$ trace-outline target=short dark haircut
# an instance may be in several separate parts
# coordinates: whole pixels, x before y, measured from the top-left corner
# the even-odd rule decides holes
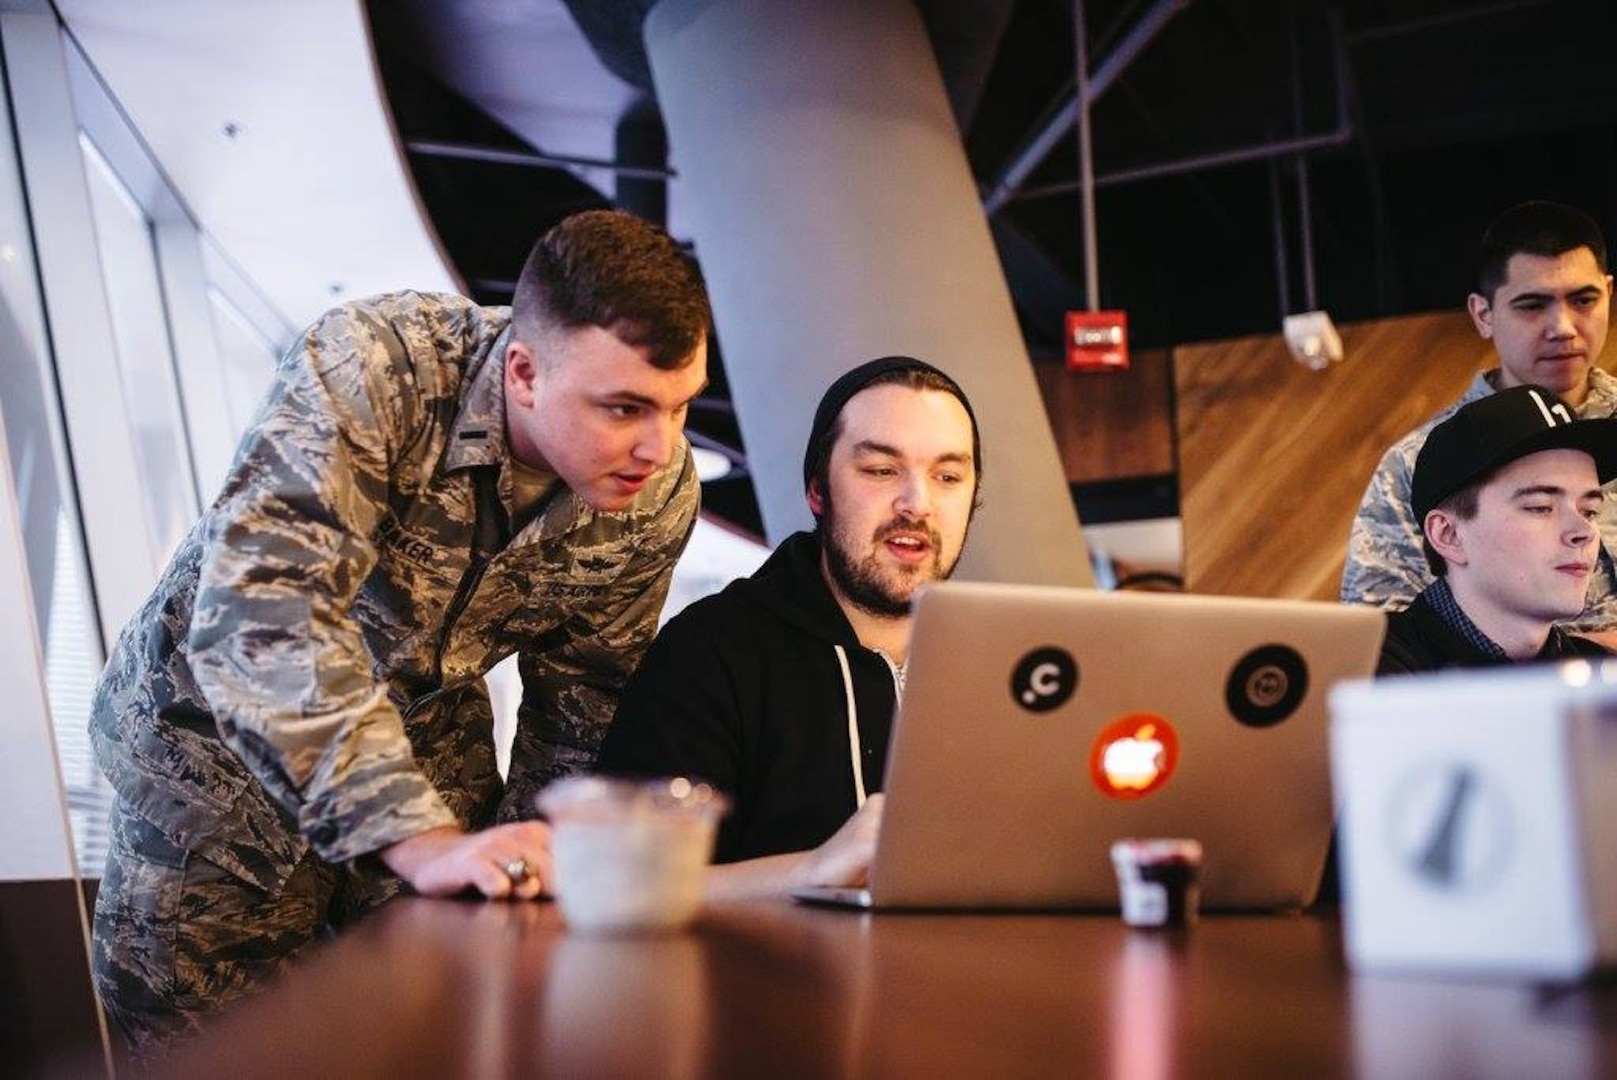
[[[1437,504],[1433,509],[1443,511],[1462,521],[1471,521],[1478,513],[1480,490],[1492,479],[1494,472],[1455,492]],[[1435,549],[1427,538],[1424,520],[1421,525],[1422,549],[1429,567],[1434,576],[1440,578],[1445,577],[1448,567],[1445,559]]]
[[[896,385],[919,391],[929,390],[946,393],[960,401],[966,411],[972,427],[972,459],[974,479],[973,510],[979,508],[982,476],[982,458],[979,433],[974,413],[960,386],[942,373],[928,366],[899,368],[876,376],[860,387],[853,397],[877,386]],[[844,427],[843,416],[840,410],[833,421],[824,431],[813,450],[812,481],[817,488],[824,506],[830,507],[829,468],[832,450]],[[816,526],[824,514],[815,514]]]
[[[1554,258],[1583,247],[1589,248],[1602,273],[1607,271],[1606,248],[1601,230],[1592,217],[1578,209],[1549,201],[1529,201],[1503,212],[1486,230],[1481,245],[1478,270],[1477,290],[1491,305],[1495,293],[1506,280],[1509,260],[1515,254],[1527,254],[1547,258]]]
[[[513,331],[518,340],[533,346],[549,331],[596,326],[610,331],[627,345],[649,348],[651,364],[664,370],[682,367],[709,333],[711,318],[705,290],[695,265],[665,232],[644,220],[622,211],[596,210],[570,215],[540,237],[522,268],[512,302]]]

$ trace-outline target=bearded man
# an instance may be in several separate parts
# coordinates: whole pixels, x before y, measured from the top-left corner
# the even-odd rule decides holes
[[[903,687],[911,621],[910,602],[920,584],[949,577],[959,559],[978,500],[982,455],[975,417],[961,387],[936,367],[914,358],[895,356],[869,361],[830,385],[816,411],[804,460],[805,495],[817,527],[788,537],[755,574],[686,609],[663,629],[624,693],[597,760],[597,770],[622,775],[690,775],[707,781],[730,795],[732,810],[721,826],[707,893],[714,898],[781,895],[801,885],[863,885],[879,828],[882,784],[891,723]]]

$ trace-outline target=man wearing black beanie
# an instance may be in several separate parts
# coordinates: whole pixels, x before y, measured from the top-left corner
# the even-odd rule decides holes
[[[912,597],[919,584],[948,577],[959,558],[977,501],[983,459],[975,417],[960,386],[930,363],[893,355],[865,363],[832,382],[816,410],[803,462],[805,494],[817,526],[786,539],[758,572],[687,608],[664,628],[624,693],[597,760],[598,771],[629,775],[686,774],[704,779],[729,794],[734,804],[720,831],[708,892],[715,897],[782,895],[800,885],[862,885],[874,850],[890,724],[905,677]]]

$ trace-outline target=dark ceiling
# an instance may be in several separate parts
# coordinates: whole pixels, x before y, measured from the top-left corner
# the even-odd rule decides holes
[[[1160,27],[1092,108],[1101,306],[1126,308],[1136,346],[1168,345],[1274,330],[1285,311],[1324,308],[1339,322],[1461,306],[1481,229],[1501,209],[1528,198],[1557,198],[1589,209],[1611,235],[1617,223],[1617,95],[1605,55],[1617,24],[1617,6],[1601,0],[1295,0],[1092,0],[1085,6],[1091,71],[1100,71],[1138,28],[1160,20]],[[1075,43],[1072,4],[1053,0],[918,0],[990,217],[1031,355],[1048,359],[1060,349],[1063,311],[1085,304],[1076,136],[1066,127],[1024,180],[1007,187],[1006,175],[1030,141],[1073,97]],[[503,302],[532,237],[571,211],[612,202],[563,164],[540,168],[533,147],[445,85],[433,68],[458,5],[439,5],[428,22],[392,0],[371,0],[369,10],[386,90],[402,137],[525,154],[526,164],[419,153],[410,158],[416,182],[450,258],[481,301]],[[662,136],[638,28],[651,0],[565,0],[574,25],[610,72],[645,93],[617,124],[617,161],[651,168],[646,178],[613,193],[629,208],[654,217],[661,213]],[[704,488],[707,509],[758,533],[758,513],[744,473]],[[710,402],[691,422],[696,436],[741,451],[720,363]],[[487,15],[487,2],[465,4],[465,18]]]

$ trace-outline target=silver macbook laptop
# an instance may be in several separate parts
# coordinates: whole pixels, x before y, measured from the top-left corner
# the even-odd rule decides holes
[[[927,586],[916,600],[906,692],[896,717],[886,773],[884,819],[867,890],[801,890],[798,899],[869,907],[974,908],[1117,907],[1118,896],[1109,845],[1124,837],[1185,837],[1202,842],[1202,905],[1228,909],[1296,908],[1311,902],[1318,888],[1332,827],[1325,703],[1331,685],[1374,670],[1385,621],[1377,610],[1326,603],[949,582]]]

